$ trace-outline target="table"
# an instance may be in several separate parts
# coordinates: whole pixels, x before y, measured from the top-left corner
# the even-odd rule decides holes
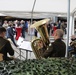
[[[18,40],[18,39],[21,35],[22,27],[16,27],[17,34],[15,39]]]

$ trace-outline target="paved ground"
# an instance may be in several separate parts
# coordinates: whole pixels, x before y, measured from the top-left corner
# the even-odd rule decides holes
[[[25,40],[31,41],[34,36],[32,36],[27,33],[25,35]]]

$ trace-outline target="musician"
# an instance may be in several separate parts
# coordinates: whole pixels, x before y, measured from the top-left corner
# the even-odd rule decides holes
[[[9,53],[9,55],[13,56],[14,55],[14,51],[12,47],[11,46],[10,42],[3,37],[5,37],[6,29],[4,27],[0,27],[0,54],[4,55],[2,56],[3,58],[3,60],[10,60],[14,59],[9,57],[8,58],[7,53]]]
[[[63,31],[61,29],[57,29],[54,33],[54,37],[55,41],[50,44],[49,43],[49,48],[47,48],[47,51],[46,49],[42,56],[43,57],[45,58],[50,57],[65,57],[66,47],[65,43],[62,41],[63,35]]]

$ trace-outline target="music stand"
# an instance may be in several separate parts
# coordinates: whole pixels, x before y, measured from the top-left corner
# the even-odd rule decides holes
[[[20,46],[19,48],[21,52],[21,49],[22,50],[26,51],[26,59],[28,59],[28,52],[30,52],[30,56],[32,51],[31,44],[31,42],[29,41],[23,41]],[[20,60],[21,58],[21,53],[20,54]]]

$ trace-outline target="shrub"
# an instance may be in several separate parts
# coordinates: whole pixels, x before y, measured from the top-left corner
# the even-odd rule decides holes
[[[4,61],[0,62],[0,75],[76,75],[76,58],[49,58],[47,59],[43,59],[39,60],[35,59],[31,60],[19,61],[20,60],[8,61]]]

